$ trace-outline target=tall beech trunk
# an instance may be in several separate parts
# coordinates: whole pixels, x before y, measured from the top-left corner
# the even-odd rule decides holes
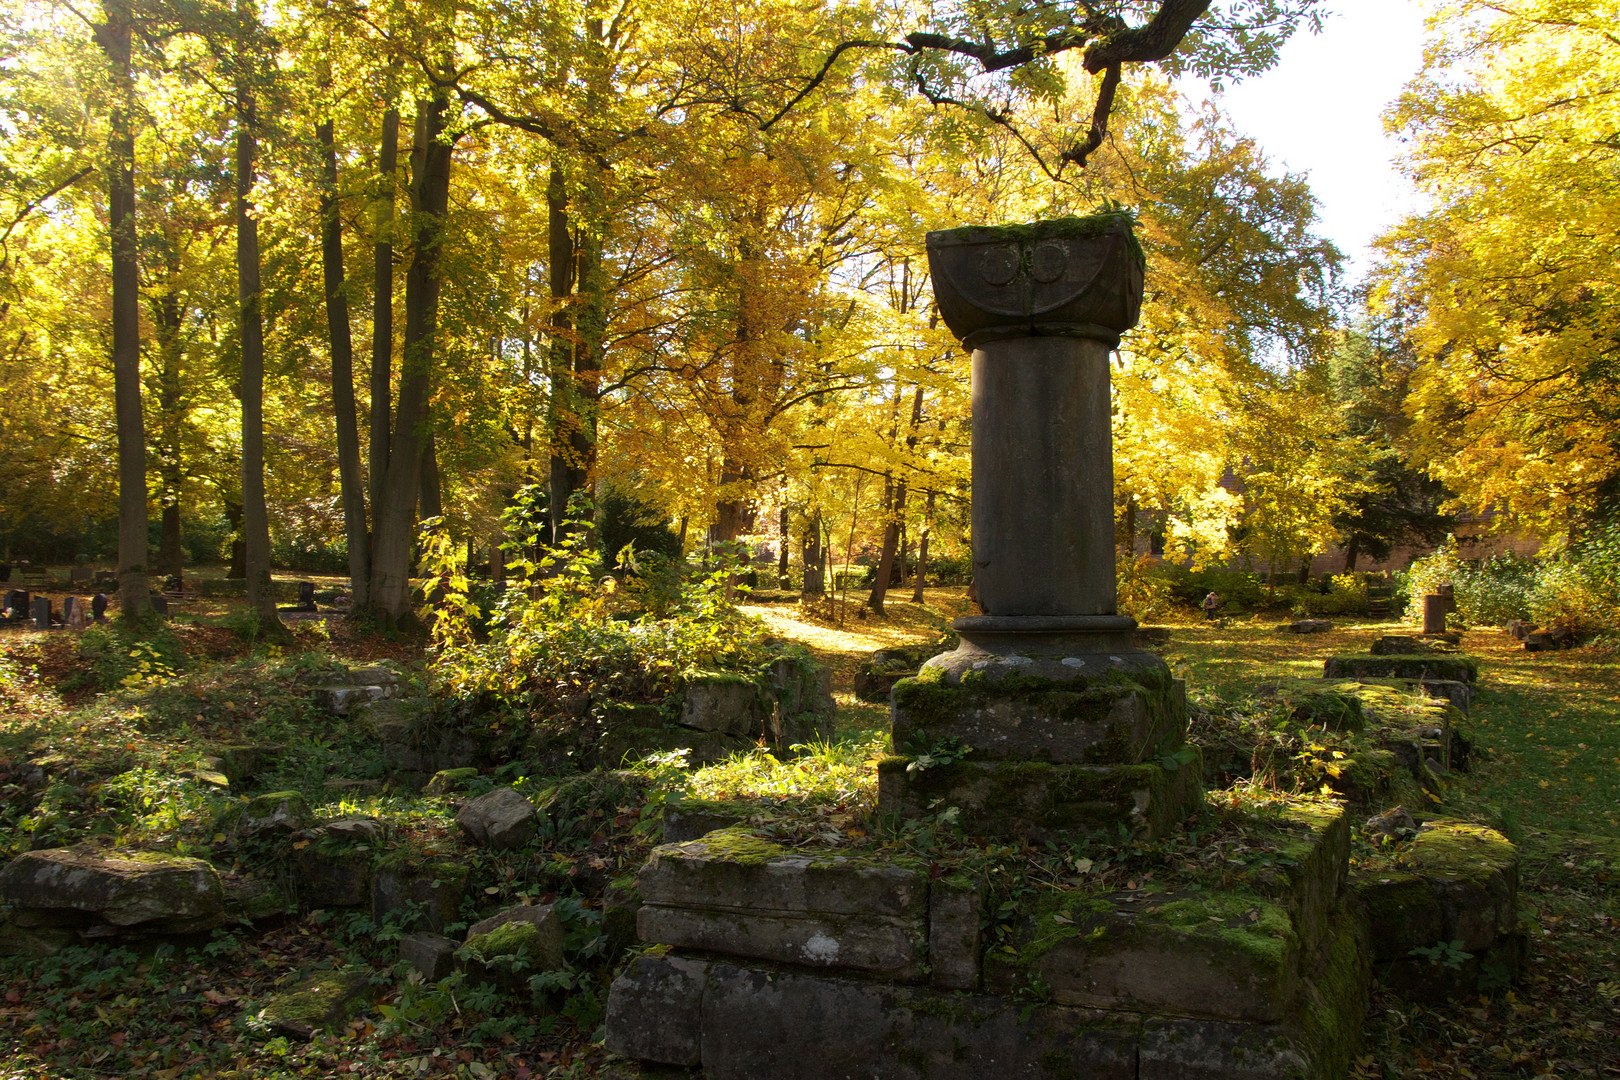
[[[391,437],[394,260],[393,241],[395,194],[400,116],[398,108],[390,108],[383,115],[378,157],[379,193],[374,205],[372,357],[370,374],[369,503],[374,521],[381,505],[381,492],[388,466]],[[365,606],[357,604],[356,611]]]
[[[552,166],[547,187],[549,287],[552,302],[550,362],[550,399],[547,417],[550,444],[548,513],[553,542],[561,540],[570,497],[590,484],[596,458],[595,417],[600,378],[600,354],[604,316],[600,277],[601,250],[591,239],[577,239],[568,200],[565,175],[559,166]]]
[[[182,545],[181,504],[184,475],[181,459],[181,427],[183,412],[180,371],[181,338],[183,310],[177,291],[180,266],[178,248],[171,233],[165,237],[164,260],[167,287],[152,305],[153,321],[158,341],[159,368],[157,384],[159,428],[157,454],[160,485],[159,498],[161,517],[157,573],[183,580],[184,558]]]
[[[390,623],[406,620],[410,613],[410,574],[414,535],[414,516],[419,496],[432,376],[440,283],[440,246],[450,183],[451,146],[442,140],[446,103],[442,96],[419,101],[411,157],[411,200],[415,228],[412,260],[406,275],[406,325],[404,330],[400,384],[384,481],[374,513],[371,598],[373,609]]]
[[[146,461],[146,445],[139,368],[139,280],[134,167],[133,84],[131,69],[132,16],[124,0],[104,0],[105,22],[95,27],[95,38],[109,61],[116,90],[115,103],[111,109],[108,166],[111,284],[111,343],[118,452],[119,499],[118,566],[121,614],[137,619],[150,610]]]
[[[907,481],[903,472],[898,480],[886,475],[884,509],[887,520],[885,528],[879,564],[873,586],[868,599],[868,606],[878,617],[883,617],[886,594],[890,586],[907,498]],[[923,390],[920,385],[915,388],[911,412],[909,433],[906,442],[908,449],[915,448],[917,429],[920,423],[923,395]],[[899,403],[901,392],[897,390],[895,405]],[[897,434],[891,430],[891,439]]]
[[[935,510],[936,492],[931,488],[927,494],[923,518],[921,523],[912,599],[916,604],[923,604],[925,599],[924,592],[926,581],[931,526]]]
[[[818,507],[808,513],[802,548],[803,579],[801,592],[806,595],[822,595],[825,591],[825,549],[823,544],[821,515]]]
[[[315,128],[322,159],[322,183],[320,197],[322,259],[331,366],[331,386],[335,420],[341,499],[344,511],[352,606],[363,608],[369,604],[369,560],[364,482],[361,472],[357,409],[354,390],[353,351],[343,258],[337,182],[337,161],[332,120],[323,121]]]
[[[422,455],[421,478],[418,505],[419,519],[437,518],[443,514],[441,482],[436,453],[436,440],[431,429],[426,434],[426,443]]]
[[[264,348],[258,229],[249,200],[254,183],[257,151],[255,99],[250,87],[238,86],[238,125],[235,143],[235,207],[239,334],[241,349],[240,399],[242,412],[241,463],[243,526],[248,605],[264,623],[280,628],[271,573],[269,526],[264,473],[263,410]]]
[[[789,519],[790,515],[787,506],[780,507],[778,523],[780,539],[780,546],[778,564],[778,588],[784,590],[790,587],[789,569],[790,561],[789,543],[790,539]]]
[[[228,567],[226,575],[227,579],[242,580],[246,579],[246,546],[243,538],[243,507],[240,500],[226,496],[222,499],[225,512],[232,534]]]

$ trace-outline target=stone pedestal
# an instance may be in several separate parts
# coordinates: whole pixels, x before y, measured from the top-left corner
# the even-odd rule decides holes
[[[998,229],[972,228],[929,234],[930,268],[941,313],[973,354],[973,564],[981,614],[958,619],[959,649],[928,661],[917,680],[898,682],[893,693],[894,760],[881,772],[880,807],[907,814],[942,805],[958,806],[984,831],[1027,835],[1128,824],[1138,836],[1161,835],[1195,805],[1200,791],[1186,754],[1177,759],[1186,728],[1183,695],[1160,658],[1132,646],[1133,619],[1117,613],[1109,358],[1122,333],[1136,322],[1142,285],[1141,264],[1125,216],[1103,215]],[[914,761],[943,739],[968,749],[968,761],[922,773]]]

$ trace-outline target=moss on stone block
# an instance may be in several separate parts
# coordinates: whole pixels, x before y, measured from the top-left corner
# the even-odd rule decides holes
[[[273,995],[260,1010],[259,1019],[284,1034],[306,1039],[321,1031],[340,1026],[360,1011],[364,1004],[363,995],[369,981],[363,973],[328,972],[316,976],[286,991]]]
[[[1035,985],[1048,987],[1057,1002],[1106,1009],[1120,1008],[1258,1022],[1278,1022],[1290,1016],[1300,973],[1301,944],[1287,909],[1255,892],[1240,890],[1158,894],[1136,891],[1103,894],[1047,892],[1025,902],[1035,909],[1021,919],[1011,949],[993,949],[985,958],[986,987],[1004,994]]]
[[[1132,765],[1083,765],[1022,761],[961,762],[909,772],[902,759],[887,759],[879,765],[879,810],[915,817],[946,807],[960,808],[959,825],[975,835],[1023,835],[1032,830],[1112,830],[1122,825],[1144,840],[1164,835],[1201,803],[1201,763],[1193,747],[1191,759],[1173,769],[1158,761]]]
[[[1328,658],[1324,663],[1324,676],[1328,678],[1361,678],[1424,679],[1475,683],[1478,677],[1478,662],[1474,658],[1456,654],[1418,654],[1396,655],[1353,654]]]

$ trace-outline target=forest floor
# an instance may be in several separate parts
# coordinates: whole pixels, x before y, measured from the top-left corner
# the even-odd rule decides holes
[[[496,776],[551,800],[554,827],[530,849],[509,855],[465,853],[473,862],[472,907],[552,900],[564,910],[574,984],[523,1003],[454,981],[436,986],[406,979],[394,961],[400,929],[351,911],[293,911],[272,922],[237,926],[181,948],[69,948],[51,958],[0,957],[0,1080],[25,1077],[489,1077],[584,1077],[597,1073],[600,1014],[612,972],[598,902],[606,878],[634,870],[652,842],[648,793],[670,776],[655,766],[641,785],[599,783],[577,798],[565,777]],[[1469,715],[1486,758],[1447,799],[1521,844],[1520,908],[1533,938],[1528,968],[1510,989],[1441,1006],[1415,1005],[1377,988],[1356,1077],[1620,1077],[1620,825],[1620,656],[1589,649],[1531,655],[1495,629],[1466,632],[1462,649],[1482,660],[1482,690]],[[421,650],[409,642],[303,628],[290,648],[254,649],[229,629],[233,603],[210,598],[173,625],[182,655],[153,656],[159,675],[118,688],[131,664],[129,643],[108,632],[77,642],[66,632],[0,631],[0,854],[82,842],[130,844],[205,855],[223,869],[242,869],[253,853],[220,844],[210,824],[222,798],[190,781],[185,764],[221,745],[272,740],[289,748],[275,771],[256,780],[265,791],[287,786],[318,794],[326,777],[378,775],[382,762],[369,739],[309,710],[300,675],[327,663],[390,661],[415,680],[423,678]],[[792,762],[759,751],[681,776],[685,791],[815,799],[846,807],[870,806],[871,758],[886,744],[886,708],[856,701],[850,691],[856,666],[875,647],[932,640],[966,604],[960,590],[929,590],[924,606],[891,598],[886,620],[813,621],[785,602],[748,605],[778,636],[803,643],[832,669],[840,713],[837,739]],[[1163,655],[1188,681],[1191,697],[1244,698],[1264,679],[1318,674],[1324,656],[1360,650],[1395,624],[1345,621],[1327,635],[1276,634],[1274,617],[1212,625],[1188,619],[1171,621]],[[341,1028],[306,1043],[274,1033],[258,1015],[266,997],[293,982],[327,970],[360,972],[370,979],[369,1007]],[[453,798],[384,794],[361,800],[328,800],[316,814],[371,813],[392,823],[397,841],[457,850]],[[76,764],[41,790],[26,774],[45,752]]]

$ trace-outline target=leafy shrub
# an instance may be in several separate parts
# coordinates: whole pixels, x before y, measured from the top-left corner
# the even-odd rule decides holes
[[[1220,597],[1223,607],[1229,610],[1231,605],[1247,608],[1259,608],[1269,605],[1270,593],[1266,582],[1255,573],[1214,566],[1208,566],[1197,569],[1164,563],[1153,572],[1162,576],[1169,584],[1175,600],[1193,607],[1200,605],[1207,594],[1213,590]]]
[[[1304,617],[1317,617],[1344,614],[1366,614],[1368,607],[1368,589],[1365,576],[1354,573],[1345,573],[1329,577],[1326,591],[1304,587],[1291,588],[1288,593],[1291,609],[1295,614]]]
[[[1434,555],[1415,561],[1400,583],[1411,607],[1420,613],[1419,598],[1448,583],[1454,586],[1460,620],[1471,625],[1499,625],[1517,618],[1545,626],[1559,625],[1579,634],[1620,628],[1620,529],[1605,526],[1550,557],[1532,558],[1508,553],[1483,560],[1465,560],[1459,556],[1455,539],[1450,537]]]
[[[116,623],[110,628],[89,628],[79,638],[79,655],[89,666],[88,681],[98,689],[105,690],[164,679],[182,671],[186,663],[186,654],[181,640],[166,625],[130,627]]]
[[[1141,556],[1119,568],[1117,575],[1117,590],[1119,610],[1141,622],[1148,622],[1158,619],[1173,609],[1177,599],[1171,582],[1166,575],[1156,572],[1152,556]]]
[[[741,612],[728,594],[730,581],[743,565],[733,557],[717,558],[712,569],[683,579],[662,615],[629,613],[614,578],[599,578],[600,564],[584,529],[568,530],[563,540],[536,561],[521,557],[508,566],[517,578],[486,613],[473,598],[463,564],[464,552],[435,522],[424,523],[424,558],[429,596],[441,596],[433,615],[434,675],[441,690],[455,696],[483,698],[532,711],[554,711],[565,698],[581,693],[621,701],[658,702],[684,679],[705,671],[755,672],[770,655],[761,623]],[[473,623],[488,619],[488,640],[474,640]],[[514,545],[516,551],[530,551],[536,539],[531,534]]]

